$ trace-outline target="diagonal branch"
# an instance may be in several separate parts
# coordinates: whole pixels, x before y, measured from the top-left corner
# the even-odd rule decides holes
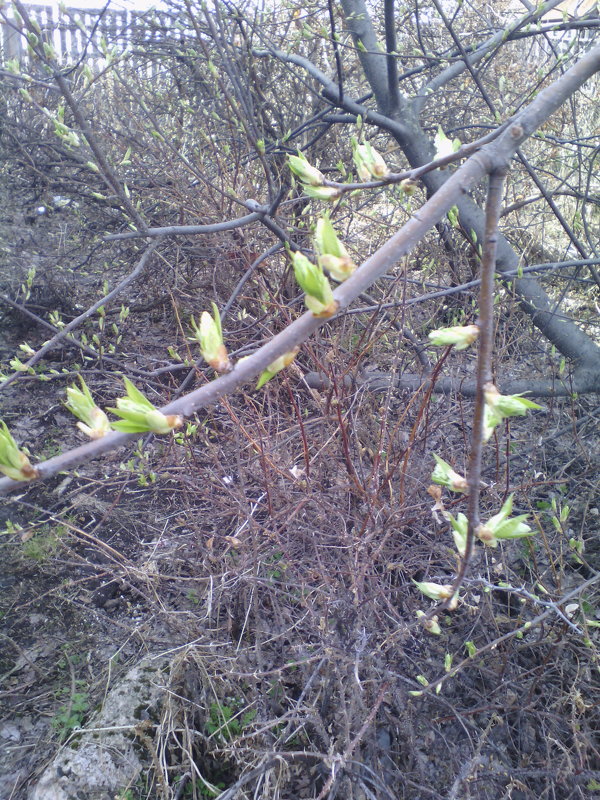
[[[466,70],[471,68],[507,40],[515,36],[522,28],[535,22],[540,19],[551,10],[560,4],[561,0],[549,0],[549,2],[542,4],[495,34],[485,42],[467,55],[463,49],[459,49],[461,58],[449,66],[422,87],[416,96],[414,102],[415,113],[419,115],[425,102],[439,89],[459,76]]]
[[[347,280],[334,290],[334,297],[342,311],[416,246],[426,233],[486,175],[505,168],[520,145],[572,94],[600,67],[600,47],[569,70],[551,86],[541,92],[519,116],[516,122],[503,131],[498,138],[473,155],[442,184],[439,189],[411,218],[408,222],[377,251]],[[246,359],[237,363],[231,372],[166,405],[162,410],[165,414],[180,414],[186,418],[201,408],[212,405],[255,377],[277,358],[303,343],[322,325],[329,322],[306,312]],[[86,444],[36,465],[41,480],[116,449],[138,438],[138,434],[112,433],[97,441]],[[0,480],[0,495],[23,488],[23,483],[4,478]],[[600,365],[600,348],[590,342],[595,358],[592,367]],[[503,238],[498,237],[498,249]]]

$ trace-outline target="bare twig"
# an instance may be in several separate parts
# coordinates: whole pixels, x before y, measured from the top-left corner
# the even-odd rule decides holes
[[[481,285],[479,301],[477,383],[476,398],[471,440],[471,448],[467,478],[469,487],[468,502],[468,529],[464,554],[453,586],[454,594],[458,591],[467,572],[473,549],[475,531],[479,524],[479,505],[481,478],[484,426],[484,386],[492,382],[492,357],[494,333],[493,303],[494,299],[494,279],[498,230],[498,222],[502,205],[502,191],[507,167],[494,170],[490,175],[487,195],[485,237],[483,244],[481,272]]]
[[[45,353],[52,349],[61,341],[68,337],[69,333],[88,319],[101,307],[109,303],[141,275],[147,266],[152,255],[158,246],[160,239],[147,247],[134,270],[125,278],[110,292],[69,323],[47,342],[24,364],[25,369],[31,367],[38,363]],[[12,383],[22,372],[18,371],[4,380],[0,385],[0,391]]]
[[[346,763],[350,760],[355,749],[362,739],[372,723],[383,701],[389,685],[386,681],[382,686],[378,694],[373,707],[370,711],[357,734],[348,745],[344,753],[331,759],[331,773],[329,777],[318,796],[316,800],[323,800],[329,792],[335,782],[338,772],[345,767]]]

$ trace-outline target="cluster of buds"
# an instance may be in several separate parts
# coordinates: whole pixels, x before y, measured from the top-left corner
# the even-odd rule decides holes
[[[67,398],[66,407],[80,420],[77,424],[77,427],[90,438],[94,440],[101,438],[111,430],[109,421],[105,413],[96,404],[87,385],[80,375],[81,389],[74,385],[67,389]]]
[[[447,328],[435,330],[429,333],[428,337],[433,345],[440,346],[454,346],[456,350],[464,350],[476,340],[479,334],[479,327],[474,324],[466,326],[455,326]]]
[[[502,539],[512,540],[530,536],[536,533],[523,521],[528,517],[525,514],[510,518],[513,506],[513,495],[511,494],[507,499],[498,513],[489,519],[485,525],[480,525],[476,528],[475,532],[478,538],[485,544],[492,547],[497,547],[498,541]]]
[[[76,426],[92,440],[97,440],[109,433],[111,429],[127,433],[153,432],[160,434],[168,433],[184,424],[180,415],[165,415],[158,409],[124,376],[124,382],[127,396],[117,399],[117,408],[106,409],[122,418],[111,423],[104,412],[96,404],[86,383],[80,375],[81,389],[74,385],[67,389],[66,408],[80,420]]]
[[[122,418],[121,420],[111,423],[113,429],[127,433],[153,432],[160,434],[166,434],[183,425],[183,418],[178,415],[165,415],[152,404],[125,376],[124,380],[127,396],[117,399],[117,407],[106,409]]]
[[[485,402],[484,413],[484,431],[483,436],[484,442],[487,442],[492,435],[495,429],[504,419],[514,416],[525,416],[530,409],[540,409],[541,406],[519,394],[505,396],[500,394],[498,390],[493,383],[487,383],[484,387],[484,398]]]
[[[338,282],[344,282],[356,269],[356,265],[352,260],[344,245],[339,239],[329,218],[325,217],[319,219],[316,226],[314,240],[315,248],[318,254],[318,259],[320,266],[327,270],[333,279]]]
[[[271,363],[260,375],[256,387],[257,391],[258,390],[279,372],[291,364],[299,351],[299,347],[295,347],[294,349],[281,356]]]
[[[341,193],[337,187],[325,186],[325,177],[316,167],[312,166],[302,153],[298,150],[298,156],[288,156],[288,163],[291,171],[302,181],[305,194],[313,198],[327,201],[331,201],[337,199]]]
[[[199,327],[192,316],[191,322],[194,335],[193,340],[199,341],[202,355],[206,362],[218,373],[226,373],[231,371],[232,365],[224,344],[219,309],[213,301],[213,317],[207,312],[202,313]]]
[[[378,180],[386,178],[391,174],[381,154],[369,143],[359,144],[357,140],[353,137],[352,139],[353,159],[360,180],[365,182],[373,179]]]
[[[327,318],[333,316],[338,308],[338,302],[334,299],[331,287],[327,278],[324,274],[321,266],[313,263],[300,252],[295,252],[292,257],[295,276],[298,283],[305,293],[305,303],[308,309],[317,317]]]
[[[32,466],[26,453],[19,449],[6,424],[0,420],[0,471],[8,477],[17,481],[27,481],[32,480],[38,476],[37,470]]]
[[[513,505],[513,494],[505,502],[499,512],[490,518],[489,522],[477,526],[475,533],[482,543],[488,546],[497,547],[498,541],[503,539],[507,540],[524,538],[536,534],[525,522],[527,515],[520,515],[510,518]],[[459,513],[455,519],[451,514],[445,514],[452,527],[452,532],[457,551],[461,557],[465,557],[468,528],[468,520],[464,513]]]

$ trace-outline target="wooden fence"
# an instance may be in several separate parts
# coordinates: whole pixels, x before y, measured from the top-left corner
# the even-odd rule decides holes
[[[123,9],[79,9],[69,8],[61,10],[57,7],[45,5],[26,5],[28,15],[39,24],[43,41],[51,43],[60,64],[75,64],[85,59],[85,63],[93,68],[104,63],[105,51],[114,48],[116,54],[123,53],[128,46],[132,46],[140,55],[165,39],[168,32],[170,40],[174,38],[169,32],[174,30],[172,15],[162,11],[134,12]],[[29,58],[27,41],[22,32],[21,22],[6,8],[6,19],[0,19],[0,65],[14,59],[22,63]]]
[[[61,64],[75,64],[84,59],[86,64],[93,68],[100,66],[104,63],[103,47],[115,48],[117,54],[122,52],[130,45],[133,49],[133,57],[141,63],[148,63],[143,56],[152,50],[152,45],[164,44],[167,39],[173,44],[177,39],[183,39],[180,25],[168,11],[133,12],[123,9],[83,9],[67,8],[62,12],[58,7],[32,4],[26,6],[29,16],[38,23],[45,41],[51,43]],[[0,65],[14,58],[21,62],[29,58],[26,40],[22,33],[20,22],[11,13],[10,7],[6,7],[7,20],[0,17]],[[547,36],[559,53],[574,47],[576,52],[588,49],[593,41],[596,30],[583,30],[579,32],[553,32]],[[592,13],[597,12],[597,0],[586,0],[585,12]],[[548,43],[539,40],[539,50],[547,51]],[[560,22],[561,16],[554,11],[548,14]],[[150,71],[154,70],[157,65],[150,65]]]

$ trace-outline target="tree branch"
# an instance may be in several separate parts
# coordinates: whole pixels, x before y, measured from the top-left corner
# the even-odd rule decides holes
[[[486,145],[453,173],[399,231],[378,250],[347,280],[336,288],[333,293],[341,312],[345,309],[404,256],[408,254],[430,229],[479,182],[485,174],[504,168],[523,141],[593,74],[600,68],[600,46],[570,69],[551,86],[541,92],[519,116],[517,121],[502,132],[496,140]],[[305,341],[322,325],[330,321],[314,317],[312,313],[306,312],[248,358],[236,364],[233,371],[161,408],[165,414],[180,414],[186,418],[201,408],[214,404],[222,397],[231,393],[261,372],[277,358]],[[99,440],[81,446],[37,465],[40,480],[46,478],[115,449],[139,437],[135,434],[112,433]],[[0,480],[0,495],[25,487],[23,483],[4,478]],[[600,349],[575,327],[585,340],[596,358],[590,368],[588,359],[584,364],[586,371],[600,364]]]

